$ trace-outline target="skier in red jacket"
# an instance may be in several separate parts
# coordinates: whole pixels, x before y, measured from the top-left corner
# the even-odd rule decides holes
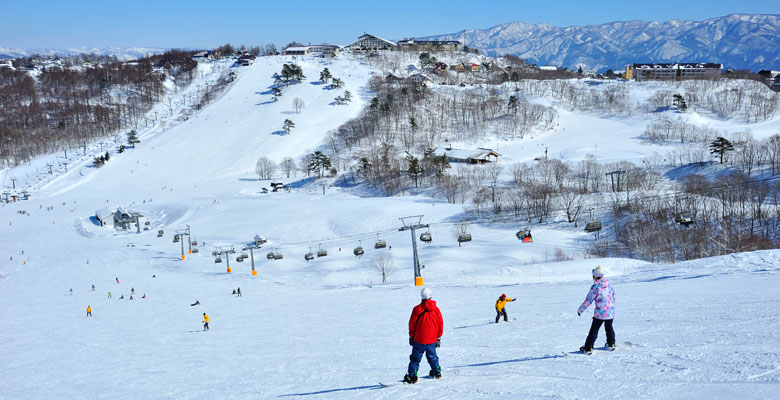
[[[418,379],[417,372],[424,352],[431,369],[429,376],[437,378],[441,378],[441,369],[436,351],[436,348],[440,347],[441,339],[443,332],[443,320],[441,312],[437,306],[435,301],[431,299],[432,295],[430,288],[424,288],[421,292],[422,300],[420,304],[414,307],[409,322],[409,343],[412,347],[412,351],[407,373],[404,377],[404,382],[409,383],[416,383]]]

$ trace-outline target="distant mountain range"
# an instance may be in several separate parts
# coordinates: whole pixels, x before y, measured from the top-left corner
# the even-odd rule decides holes
[[[492,56],[510,54],[539,65],[551,65],[573,69],[603,71],[608,69],[621,70],[628,64],[651,62],[711,62],[724,64],[724,68],[745,69],[756,71],[763,69],[780,69],[780,15],[770,14],[731,14],[726,16],[700,21],[674,20],[663,22],[633,21],[612,22],[599,25],[558,27],[543,23],[532,25],[519,22],[508,23],[481,30],[466,30],[455,33],[425,37],[420,39],[459,40]]]
[[[0,59],[10,59],[22,57],[28,57],[34,54],[39,54],[45,56],[65,56],[86,53],[93,53],[99,55],[115,55],[119,59],[124,61],[146,57],[148,55],[159,54],[164,52],[168,49],[159,48],[123,47],[95,48],[83,47],[79,48],[61,49],[15,49],[0,47]]]

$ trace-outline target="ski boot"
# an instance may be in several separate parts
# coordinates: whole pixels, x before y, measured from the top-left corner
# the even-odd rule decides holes
[[[403,379],[404,382],[409,384],[413,384],[417,383],[418,379],[418,377],[416,376],[411,376],[407,374],[406,373]]]
[[[584,354],[588,354],[588,355],[592,354],[592,347],[589,347],[583,346],[579,348],[580,349],[578,350]]]
[[[606,347],[608,351],[615,351],[616,349],[616,344],[614,343],[606,343],[605,346]]]
[[[434,378],[439,379],[442,377],[441,371],[441,367],[439,366],[437,366],[435,370],[431,370],[429,373],[429,376]]]

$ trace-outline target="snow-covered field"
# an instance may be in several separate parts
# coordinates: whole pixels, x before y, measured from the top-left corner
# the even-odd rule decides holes
[[[780,391],[780,251],[765,251],[659,266],[628,259],[582,259],[590,235],[555,224],[533,227],[534,243],[522,244],[513,235],[524,226],[477,224],[470,227],[474,240],[458,248],[451,225],[463,212],[462,207],[424,196],[367,197],[356,188],[340,188],[298,176],[282,180],[293,190],[263,194],[253,168],[261,155],[278,161],[311,153],[324,143],[327,132],[355,116],[372,96],[364,87],[372,69],[354,60],[299,59],[308,80],[285,89],[280,101],[272,102],[268,87],[286,59],[260,58],[254,66],[238,68],[237,82],[218,100],[197,114],[140,132],[142,142],[95,171],[88,157],[53,175],[32,168],[52,161],[45,158],[0,174],[5,190],[15,176],[17,185],[30,187],[32,199],[0,206],[0,398],[148,399],[267,398],[431,398],[454,399],[489,398],[681,398],[777,398]],[[603,160],[638,160],[668,148],[638,141],[648,117],[609,118],[561,111],[559,128],[522,141],[498,144],[507,162],[530,160],[546,148],[569,161],[593,154]],[[422,223],[430,223],[433,243],[419,246],[424,279],[443,313],[445,328],[439,353],[445,380],[383,388],[377,383],[399,380],[405,372],[409,353],[406,328],[411,308],[419,302],[419,288],[413,285],[410,232],[399,232],[401,216],[422,215]],[[582,346],[590,324],[589,312],[578,318],[576,311],[590,287],[590,270],[599,264],[607,268],[617,294],[616,331],[619,351],[564,355]],[[150,219],[150,230],[137,235],[97,226],[90,217],[102,207],[125,207],[145,213]],[[396,270],[385,285],[370,264],[377,235],[388,242]],[[249,262],[235,262],[242,245],[257,234],[270,240],[254,255],[258,276],[251,276]],[[180,258],[180,243],[172,243],[173,232],[189,226],[201,252]],[[494,324],[494,302],[502,292],[519,299],[507,306],[511,322]],[[347,84],[343,90],[329,90],[314,82],[324,66]],[[215,246],[232,246],[238,251],[230,257],[231,274],[210,255]],[[776,132],[780,125],[777,119],[750,127],[758,138]],[[332,103],[346,88],[356,100],[346,106]],[[309,250],[327,249],[327,257],[303,260]],[[719,129],[741,129],[737,123],[708,120]],[[297,124],[290,135],[280,135],[284,118]],[[294,98],[304,99],[307,107],[295,115],[291,105]],[[210,331],[202,332],[202,313],[211,316]],[[269,250],[284,254],[284,259],[271,261],[264,256]],[[360,244],[367,250],[361,259],[351,253]],[[556,250],[574,259],[556,263]],[[230,295],[239,286],[243,297]],[[88,304],[94,316],[85,317]],[[597,345],[605,343],[602,330]]]

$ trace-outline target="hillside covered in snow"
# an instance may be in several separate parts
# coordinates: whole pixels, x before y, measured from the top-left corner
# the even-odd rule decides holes
[[[695,174],[717,183],[730,170],[746,166],[735,154],[722,166],[706,151],[711,139],[722,134],[732,139],[742,155],[750,142],[759,148],[780,131],[775,98],[765,87],[742,82],[664,84],[591,80],[491,82],[486,73],[430,75],[427,87],[395,85],[387,74],[409,79],[422,67],[415,59],[344,57],[261,57],[248,67],[214,61],[186,87],[173,91],[148,113],[151,122],[138,129],[139,142],[119,153],[113,140],[94,141],[77,154],[53,153],[0,172],[4,192],[27,193],[27,199],[0,203],[0,366],[4,398],[149,398],[203,399],[226,395],[237,398],[555,398],[773,398],[780,385],[779,250],[759,250],[666,263],[690,256],[670,245],[671,253],[636,255],[621,248],[604,257],[593,252],[594,234],[582,231],[590,219],[604,220],[603,237],[613,238],[633,221],[623,215],[649,198],[668,200],[680,193],[678,181]],[[444,379],[387,387],[379,384],[401,380],[409,359],[407,324],[412,307],[421,301],[412,266],[412,239],[417,240],[423,279],[443,313],[444,333],[439,351]],[[604,331],[592,356],[575,354],[588,332],[592,308],[578,318],[576,311],[591,286],[591,269],[602,264],[616,291],[617,352],[603,352]],[[663,213],[667,226],[681,239],[698,231],[721,244],[722,235],[705,229],[704,216],[725,211],[731,220],[756,222],[754,236],[773,235],[774,208],[770,200],[751,221],[750,201],[717,202],[709,192],[693,191],[684,200],[703,217],[689,231]],[[477,166],[454,162],[440,174],[409,172],[413,157],[423,161],[426,148],[493,149],[500,161]],[[627,164],[654,184],[610,191],[605,174]],[[230,85],[199,110],[187,98],[229,70],[236,73]],[[523,203],[538,182],[555,182],[558,162],[572,166],[547,203]],[[101,224],[102,209],[141,213],[143,222],[126,230]],[[577,218],[570,222],[559,199],[580,181],[585,187]],[[774,179],[773,162],[751,160],[751,181]],[[494,301],[503,293],[518,300],[508,305],[509,323],[495,323]],[[614,169],[598,169],[598,188],[573,170],[599,164]],[[297,66],[306,79],[284,83],[274,75]],[[330,168],[309,169],[318,151],[330,157]],[[268,179],[261,179],[262,159],[276,163]],[[428,226],[411,233],[398,229],[416,221]],[[97,169],[92,158],[109,151],[110,159]],[[518,241],[517,231],[531,229],[533,242]],[[256,235],[267,239],[244,260]],[[672,95],[682,95],[690,108],[684,113]],[[518,213],[504,207],[519,195]],[[202,331],[203,313],[210,315],[210,330]],[[431,242],[419,241],[421,233],[431,234]],[[465,230],[473,240],[458,242]],[[326,67],[332,78],[320,79]],[[429,372],[424,360],[419,375]]]

